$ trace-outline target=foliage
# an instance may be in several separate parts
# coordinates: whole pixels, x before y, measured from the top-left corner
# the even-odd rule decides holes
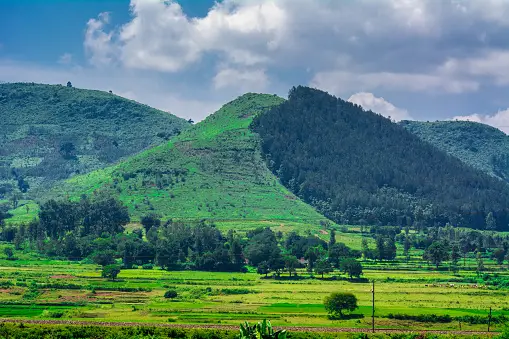
[[[262,137],[262,147],[268,166],[287,188],[330,218],[339,223],[352,224],[410,225],[417,224],[430,226],[450,224],[483,229],[486,215],[492,211],[498,230],[507,229],[509,221],[509,185],[501,184],[499,180],[470,167],[459,160],[442,152],[386,118],[363,110],[360,106],[344,101],[319,90],[299,86],[290,90],[289,100],[254,119],[253,128]]]
[[[177,297],[178,295],[177,291],[173,289],[171,290],[169,290],[164,293],[164,298],[171,299],[173,299]]]
[[[442,262],[449,259],[449,248],[448,244],[442,241],[435,241],[427,248],[423,255],[423,259],[428,260],[438,268]]]
[[[121,270],[119,265],[113,264],[112,265],[108,265],[103,267],[101,275],[103,276],[101,277],[107,278],[114,281],[120,272]]]
[[[350,279],[354,278],[352,277],[360,278],[363,272],[362,268],[362,264],[356,260],[352,258],[347,258],[340,261],[340,268],[342,272],[349,275]]]
[[[281,330],[275,331],[272,327],[271,323],[265,319],[263,321],[258,323],[254,325],[250,325],[246,322],[240,325],[240,339],[285,339],[287,336],[287,330]]]
[[[45,194],[45,190],[60,180],[107,166],[126,156],[134,154],[165,141],[157,135],[161,132],[175,135],[189,126],[185,120],[127,99],[104,92],[74,88],[67,86],[26,83],[0,84],[0,116],[2,120],[0,135],[0,186],[11,187],[5,195],[0,192],[0,199],[4,195],[9,196],[16,192],[28,193],[32,197],[40,197]]]
[[[332,292],[329,296],[325,297],[324,301],[324,305],[326,310],[331,318],[335,318],[339,315],[342,319],[344,315],[343,312],[346,311],[353,311],[358,308],[357,303],[357,299],[354,294],[350,293],[338,292]]]
[[[509,140],[504,132],[494,127],[482,123],[467,121],[438,121],[434,122],[414,121],[401,121],[400,124],[409,131],[425,141],[455,157],[467,164],[491,175],[496,176],[506,181],[509,179]]]

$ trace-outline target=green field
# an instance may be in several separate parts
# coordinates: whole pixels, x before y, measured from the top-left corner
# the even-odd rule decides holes
[[[146,270],[142,269],[122,270],[117,281],[109,281],[101,277],[99,266],[76,262],[49,260],[29,253],[15,252],[19,260],[11,261],[0,259],[0,318],[81,320],[93,322],[140,322],[147,323],[224,324],[237,325],[246,320],[252,322],[268,318],[277,326],[301,326],[369,328],[371,324],[371,280],[375,280],[376,302],[376,326],[382,328],[441,329],[459,330],[460,323],[454,318],[465,316],[479,316],[485,319],[491,306],[494,316],[509,315],[509,289],[494,290],[485,286],[470,282],[477,279],[473,271],[463,271],[456,275],[446,272],[435,272],[422,269],[405,270],[404,263],[394,263],[392,271],[374,263],[364,262],[366,280],[351,282],[337,272],[322,279],[310,277],[307,272],[299,271],[299,279],[289,280],[284,273],[280,279],[266,279],[255,273],[230,273],[183,271]],[[332,291],[346,291],[354,293],[359,301],[359,309],[353,313],[358,316],[345,320],[329,320],[322,303],[324,297]],[[411,315],[448,315],[454,319],[446,323],[423,322],[390,319],[388,314]],[[462,330],[485,330],[487,325],[462,322]],[[164,291],[175,288],[179,296],[173,300],[163,298]],[[492,328],[501,329],[501,324],[493,324]],[[507,272],[500,271],[499,275],[506,278]],[[36,293],[32,293],[34,281],[37,286]],[[499,269],[491,263],[491,270]]]

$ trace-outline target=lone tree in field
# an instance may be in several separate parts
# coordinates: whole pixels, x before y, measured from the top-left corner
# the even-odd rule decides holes
[[[358,308],[357,302],[357,298],[351,293],[335,292],[324,298],[324,304],[325,308],[328,312],[329,318],[336,318],[338,317],[343,318],[344,316],[343,311],[353,311]]]
[[[117,277],[121,270],[119,265],[114,264],[112,265],[108,265],[102,268],[102,276],[103,278],[107,278],[111,280],[115,281],[116,277]]]

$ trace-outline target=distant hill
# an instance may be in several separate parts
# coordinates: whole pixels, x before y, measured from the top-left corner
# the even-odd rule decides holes
[[[48,197],[68,196],[72,199],[78,199],[82,193],[91,194],[99,189],[117,195],[128,205],[133,221],[149,213],[157,213],[164,218],[198,221],[202,219],[212,220],[222,228],[248,229],[260,226],[274,226],[281,230],[318,228],[325,218],[286,189],[267,168],[261,156],[258,136],[250,131],[248,127],[256,115],[282,103],[283,99],[273,95],[250,93],[224,105],[221,109],[164,144],[138,154],[114,166],[71,178],[64,184],[57,187]]]
[[[379,115],[365,111],[361,107],[345,101],[318,90],[304,87],[292,88],[286,102],[257,117],[252,128],[262,137],[262,149],[266,157],[268,166],[287,188],[332,219],[340,223],[415,225],[432,226],[449,222],[453,225],[484,229],[486,216],[491,212],[495,216],[498,230],[508,230],[509,185],[497,179],[471,167],[422,140],[402,127]]]
[[[509,181],[509,136],[498,129],[481,123],[465,121],[443,121],[431,122],[409,121],[401,121],[400,124],[408,130],[423,140],[428,142],[440,149],[470,165],[483,171],[493,176]]]
[[[123,157],[137,153],[151,146],[157,145],[191,125],[183,119],[110,93],[63,86],[21,83],[0,84],[0,200],[4,199],[15,192],[23,192],[27,198],[34,198],[57,181],[104,167],[117,161]]]

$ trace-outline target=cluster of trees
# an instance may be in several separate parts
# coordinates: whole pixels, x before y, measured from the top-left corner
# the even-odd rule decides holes
[[[489,256],[496,261],[499,265],[503,264],[506,259],[509,265],[509,237],[503,234],[487,231],[470,230],[455,228],[450,225],[443,227],[436,227],[428,228],[417,233],[410,233],[409,228],[405,228],[404,232],[400,233],[395,237],[397,241],[403,245],[404,250],[404,254],[408,259],[410,248],[424,249],[423,259],[434,265],[438,269],[443,262],[449,261],[450,269],[455,272],[459,269],[462,258],[464,266],[467,257],[472,257],[476,259],[478,272],[484,271],[484,266],[483,257]]]
[[[262,137],[262,149],[266,157],[267,165],[286,187],[330,218],[341,224],[388,225],[428,227],[450,223],[458,226],[481,229],[489,227],[499,230],[507,230],[509,222],[509,185],[497,179],[471,167],[420,139],[415,135],[384,117],[318,90],[299,86],[290,91],[288,100],[264,114],[257,116],[251,127]],[[489,214],[492,218],[492,224],[485,223]]]
[[[222,234],[213,224],[202,221],[195,223],[188,223],[170,220],[163,222],[156,214],[150,214],[140,218],[144,230],[138,229],[130,233],[124,232],[125,225],[130,221],[126,207],[117,199],[107,195],[98,195],[91,199],[84,197],[78,202],[49,200],[41,205],[38,219],[20,227],[1,226],[0,240],[13,242],[16,248],[34,248],[50,256],[64,257],[73,260],[81,260],[87,258],[95,263],[104,266],[103,275],[114,280],[120,268],[115,265],[118,259],[122,259],[122,268],[132,268],[136,265],[151,269],[155,264],[167,270],[192,269],[211,271],[243,271],[246,264],[255,266],[260,274],[280,276],[285,270],[291,276],[296,273],[297,268],[307,267],[308,271],[323,275],[337,269],[353,278],[362,275],[362,266],[355,258],[361,258],[361,252],[352,250],[343,243],[336,243],[333,229],[328,243],[310,234],[300,235],[294,232],[285,237],[280,233],[275,233],[269,228],[259,228],[242,235],[232,230]]]

